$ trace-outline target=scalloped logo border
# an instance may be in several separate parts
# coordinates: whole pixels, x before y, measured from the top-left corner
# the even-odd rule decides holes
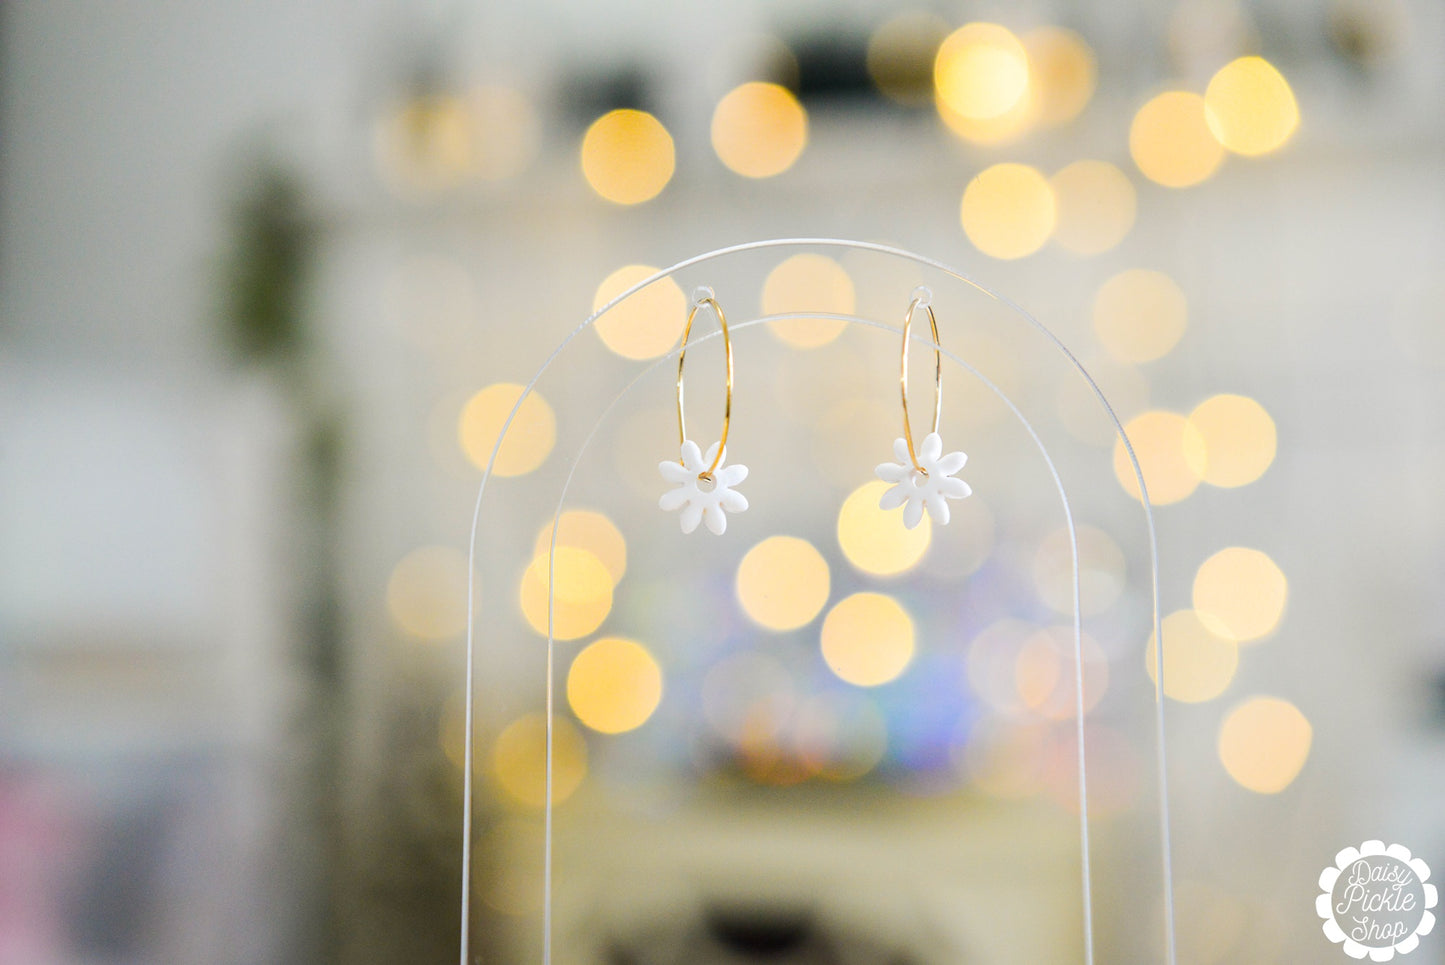
[[[1359,848],[1349,847],[1337,852],[1334,864],[1324,869],[1318,880],[1321,893],[1316,900],[1316,911],[1323,920],[1322,931],[1331,942],[1342,945],[1345,954],[1354,959],[1368,959],[1373,962],[1389,962],[1398,954],[1408,954],[1419,946],[1421,937],[1428,935],[1435,925],[1436,917],[1431,910],[1438,904],[1438,889],[1428,882],[1431,871],[1422,859],[1413,857],[1409,849],[1399,844],[1385,845],[1380,839],[1363,842]],[[1358,862],[1377,856],[1391,857],[1408,866],[1416,875],[1424,893],[1424,907],[1420,921],[1413,931],[1390,946],[1376,947],[1367,946],[1350,937],[1335,916],[1333,892],[1340,875]]]

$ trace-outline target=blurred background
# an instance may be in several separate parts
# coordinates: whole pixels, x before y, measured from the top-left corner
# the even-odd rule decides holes
[[[956,266],[1041,319],[1099,380],[1138,450],[1159,527],[1179,961],[1337,962],[1313,909],[1319,873],[1343,847],[1382,837],[1445,869],[1445,510],[1445,6],[1425,0],[942,3],[263,3],[7,3],[0,15],[0,964],[455,961],[459,942],[467,561],[477,487],[508,413],[548,353],[595,310],[665,265],[764,237],[843,237],[898,245]],[[1068,538],[1042,469],[999,400],[949,369],[943,439],[973,455],[951,526],[903,530],[867,480],[897,434],[896,335],[788,314],[830,312],[898,325],[914,284],[939,284],[942,341],[1020,403],[1065,468],[1079,507],[1097,960],[1163,960],[1147,547],[1133,472],[1085,387],[1007,308],[896,259],[801,244],[653,283],[604,314],[517,412],[480,517],[473,962],[540,960],[543,663],[551,521],[566,473],[578,469],[557,530],[557,961],[1083,962]],[[735,458],[752,466],[749,513],[686,539],[654,505],[676,443],[670,362],[696,284],[712,284],[740,332]],[[717,340],[689,354],[690,424],[705,447],[721,401]],[[915,391],[927,392],[927,354],[915,351]],[[1436,935],[1411,960],[1445,961]]]

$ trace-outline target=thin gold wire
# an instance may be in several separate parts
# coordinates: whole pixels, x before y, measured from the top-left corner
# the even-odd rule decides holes
[[[915,470],[926,475],[926,471],[920,464],[916,455],[908,408],[908,361],[912,320],[918,308],[922,307],[927,313],[933,338],[935,357],[935,384],[932,432],[937,432],[940,420],[942,396],[942,366],[941,343],[936,318],[931,306],[921,297],[914,297],[910,303],[903,323],[900,371],[900,383],[903,417],[903,430],[908,452]]]
[[[684,404],[684,368],[687,345],[694,320],[698,312],[705,306],[710,306],[719,321],[724,346],[726,365],[726,390],[723,425],[716,455],[707,470],[699,474],[699,479],[711,482],[715,471],[722,460],[730,428],[731,408],[734,379],[733,350],[726,318],[717,301],[712,297],[706,297],[697,301],[689,313],[682,337],[682,346],[679,352],[676,382],[676,398],[679,432],[679,446],[687,440],[685,425]]]

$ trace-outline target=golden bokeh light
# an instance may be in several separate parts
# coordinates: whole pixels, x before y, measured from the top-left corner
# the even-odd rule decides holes
[[[941,43],[949,33],[947,22],[932,13],[913,11],[898,15],[879,26],[870,37],[866,55],[866,63],[870,76],[878,90],[894,102],[910,106],[928,105],[933,97],[932,66]]]
[[[560,515],[556,546],[578,548],[592,553],[606,568],[614,584],[621,580],[626,571],[627,561],[627,548],[625,538],[611,519],[601,512],[586,510],[567,510]],[[539,557],[551,552],[552,524],[548,523],[540,531],[535,542],[534,555]]]
[[[890,576],[904,572],[917,564],[928,550],[932,536],[931,520],[926,514],[918,526],[910,531],[904,525],[901,510],[885,511],[879,508],[879,501],[891,484],[875,479],[859,487],[846,498],[839,512],[837,531],[840,547],[851,564],[863,572],[878,576]]]
[[[557,548],[554,568],[550,563],[552,557],[545,553],[537,555],[526,568],[521,581],[519,599],[523,615],[534,631],[543,636],[548,635],[549,575],[555,570],[556,590],[552,600],[553,638],[560,640],[573,640],[589,634],[600,626],[612,609],[614,584],[608,569],[596,555],[584,549],[566,546]]]
[[[1097,291],[1092,306],[1093,327],[1105,350],[1118,361],[1135,364],[1155,360],[1164,356],[1178,344],[1188,324],[1188,305],[1183,292],[1171,278],[1162,272],[1143,269],[1128,269],[1107,279]]]
[[[911,662],[914,651],[914,628],[912,619],[901,605],[888,595],[861,591],[845,598],[835,605],[824,619],[821,635],[822,654],[830,669],[842,680],[863,687],[877,686],[896,679]]]
[[[1137,166],[1146,177],[1166,187],[1181,188],[1200,183],[1212,176],[1223,160],[1224,150],[1212,132],[1206,119],[1205,100],[1195,93],[1183,91],[1168,91],[1158,95],[1142,106],[1134,117],[1130,131],[1130,152]]]
[[[1099,254],[1117,246],[1132,229],[1136,215],[1136,193],[1127,176],[1114,165],[1098,160],[1079,160],[1058,171],[1049,181],[1056,204],[1057,217],[1052,239],[1067,251],[1083,255]]]
[[[468,601],[468,559],[460,550],[445,546],[425,546],[412,551],[395,565],[388,581],[386,597],[388,611],[397,627],[411,636],[429,640],[440,640],[459,636],[466,630]]]
[[[1191,447],[1200,445],[1194,430],[1183,415],[1161,410],[1151,410],[1131,419],[1125,426],[1125,431],[1132,446],[1152,505],[1165,505],[1179,502],[1191,495],[1200,484],[1200,476],[1193,468],[1186,454]],[[1136,499],[1142,499],[1137,477],[1122,440],[1115,440],[1113,463],[1115,475],[1125,492]]]
[[[1126,581],[1124,554],[1115,541],[1104,531],[1092,526],[1080,525],[1075,528],[1079,561],[1079,607],[1082,615],[1089,616],[1105,612],[1121,597]],[[1073,559],[1068,529],[1062,526],[1045,537],[1034,556],[1032,571],[1040,598],[1052,609],[1061,614],[1073,614],[1074,607]]]
[[[1232,709],[1221,724],[1218,743],[1219,758],[1229,775],[1244,788],[1263,794],[1274,794],[1284,790],[1295,780],[1307,760],[1312,742],[1312,726],[1302,712],[1289,701],[1273,697],[1257,696],[1248,699]]]
[[[981,172],[970,181],[963,195],[960,212],[962,225],[970,240],[981,252],[1001,259],[1015,259],[1034,253],[1047,242],[1056,224],[1057,210],[1053,192],[1048,180],[1037,169],[1021,164],[1009,162],[994,165]]]
[[[508,477],[523,475],[536,469],[545,461],[555,445],[556,422],[553,409],[535,389],[518,408],[496,457],[493,474]],[[485,470],[508,417],[524,390],[523,386],[511,383],[497,383],[483,389],[470,398],[463,407],[458,423],[458,441],[465,455],[475,467]]]
[[[617,109],[603,115],[590,126],[584,137],[581,148],[581,166],[585,179],[598,195],[617,204],[632,205],[648,201],[657,196],[671,180],[675,166],[675,152],[673,139],[661,122],[650,113],[629,109]]]
[[[672,278],[664,277],[637,291],[596,319],[592,329],[610,350],[625,358],[640,360],[655,358],[670,351],[681,336],[688,308],[686,296]],[[659,269],[645,265],[627,265],[611,273],[599,286],[594,295],[593,312],[598,311],[624,292],[655,274]]]
[[[513,88],[496,85],[485,85],[474,90],[468,100],[475,123],[472,165],[477,175],[484,180],[497,181],[508,179],[522,172],[533,159],[539,146],[540,124],[536,111],[526,96]]]
[[[1036,102],[1039,123],[1049,126],[1057,126],[1072,120],[1080,114],[1093,96],[1097,79],[1097,64],[1092,50],[1080,36],[1064,28],[1046,26],[1031,31],[1022,38],[1031,70],[1031,93]]]
[[[1188,447],[1186,454],[1196,472],[1210,485],[1229,488],[1242,486],[1258,480],[1274,461],[1277,445],[1276,425],[1266,410],[1255,400],[1240,395],[1222,394],[1207,399],[1190,413],[1189,422],[1195,431],[1199,445]]]
[[[743,610],[755,622],[768,629],[782,631],[796,629],[812,621],[827,602],[831,584],[829,566],[821,554],[808,540],[787,536],[775,536],[764,540],[750,549],[739,565],[736,578],[736,593]]]
[[[768,273],[762,290],[761,305],[764,315],[784,315],[794,312],[818,312],[852,315],[856,306],[855,288],[849,273],[837,261],[820,254],[803,253],[787,258]],[[783,342],[798,348],[815,348],[833,341],[848,326],[846,321],[825,319],[795,318],[769,322],[770,331]]]
[[[975,22],[966,24],[948,36],[939,47],[934,62],[934,83],[938,103],[952,112],[970,120],[984,121],[1002,116],[1018,106],[1028,96],[1030,79],[1028,55],[1020,40],[1005,27],[991,23]]]
[[[1233,680],[1238,664],[1238,647],[1235,641],[1214,633],[1194,610],[1180,610],[1166,616],[1162,622],[1164,641],[1164,693],[1171,699],[1189,703],[1208,701],[1221,695]],[[1146,669],[1152,682],[1158,683],[1158,645],[1156,636],[1151,633],[1146,654]]]
[[[749,178],[768,178],[784,172],[795,163],[805,149],[808,138],[808,120],[806,111],[791,92],[778,84],[762,82],[748,82],[734,89],[722,98],[714,112],[711,124],[711,141],[718,158],[733,172]]]
[[[1209,557],[1198,569],[1193,585],[1193,604],[1200,618],[1215,633],[1243,643],[1258,640],[1271,634],[1282,620],[1288,597],[1288,582],[1282,571],[1268,555],[1256,549],[1236,546],[1223,549]]]
[[[500,786],[510,797],[527,806],[541,808],[546,804],[546,715],[533,713],[519,718],[504,728],[495,741],[491,757],[493,775]],[[558,717],[553,720],[553,773],[552,804],[559,805],[575,792],[586,776],[588,757],[585,739],[571,721]]]
[[[1204,97],[1208,127],[1222,146],[1235,153],[1250,157],[1272,152],[1285,144],[1297,129],[1300,119],[1298,105],[1288,82],[1273,65],[1256,55],[1236,59],[1223,67],[1211,79]]]
[[[567,676],[566,690],[568,702],[575,716],[587,727],[604,734],[618,734],[637,729],[652,716],[662,698],[663,678],[659,664],[645,647],[635,641],[616,637],[604,637],[588,645],[574,657]]]

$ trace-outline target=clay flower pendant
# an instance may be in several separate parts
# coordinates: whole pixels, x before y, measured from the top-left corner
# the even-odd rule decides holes
[[[715,443],[704,455],[695,442],[686,439],[681,446],[681,461],[664,461],[659,464],[659,471],[664,480],[675,487],[661,495],[658,506],[665,511],[682,510],[679,520],[682,532],[690,535],[702,521],[712,533],[722,535],[727,525],[726,512],[743,512],[749,507],[747,499],[733,488],[742,483],[748,475],[748,468],[743,464],[725,465],[726,449],[718,461],[718,468],[710,474],[706,471],[718,455],[719,444]]]
[[[967,455],[959,450],[943,456],[941,438],[935,431],[926,437],[917,452],[917,469],[911,459],[905,438],[896,439],[893,448],[897,463],[882,463],[874,470],[878,478],[893,485],[881,497],[879,506],[886,511],[904,505],[904,521],[907,528],[916,528],[926,508],[933,521],[945,526],[951,518],[947,500],[965,498],[971,494],[971,488],[962,479],[952,478],[967,462]]]

